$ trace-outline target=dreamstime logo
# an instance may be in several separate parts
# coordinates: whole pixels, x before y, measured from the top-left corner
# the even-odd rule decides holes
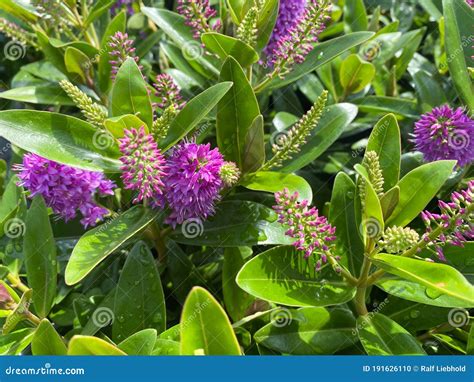
[[[20,43],[19,41],[11,40],[4,46],[4,54],[7,59],[11,61],[15,61],[24,57],[26,53],[26,46]]]
[[[107,131],[103,130],[98,130],[94,133],[93,138],[93,145],[97,148],[103,150],[110,148],[114,143],[115,140],[111,133]]]
[[[193,239],[202,235],[204,231],[204,227],[202,222],[201,219],[197,218],[192,218],[184,221],[181,227],[181,231],[184,236],[189,239]]]
[[[459,328],[467,325],[469,321],[469,313],[464,309],[454,308],[456,309],[451,309],[448,314],[448,322],[451,326],[455,328]]]
[[[276,131],[278,132],[273,133],[270,140],[272,147],[280,149],[284,147],[289,137],[289,132],[285,131]]]
[[[24,235],[25,229],[25,225],[24,221],[18,218],[12,218],[7,221],[4,226],[4,234],[11,239],[14,239]]]
[[[290,325],[292,322],[292,315],[291,311],[285,308],[281,308],[277,310],[276,310],[271,313],[270,318],[272,325],[276,327],[284,327]]]
[[[380,54],[382,46],[382,43],[378,41],[370,41],[362,46],[361,49],[361,53],[364,58],[368,61],[372,61],[376,59]]]
[[[113,312],[110,308],[104,307],[99,307],[93,312],[92,317],[92,322],[93,322],[95,326],[102,328],[110,325],[113,324],[114,320],[115,317]]]
[[[366,234],[368,238],[374,239],[380,236],[382,232],[381,226],[378,220],[374,218],[370,218],[363,220],[363,221],[360,226],[360,231],[362,235]]]
[[[470,138],[467,132],[465,131],[457,131],[453,134],[449,135],[448,140],[448,146],[457,151],[458,150],[462,150],[467,148],[470,143]]]
[[[182,48],[182,53],[185,59],[192,61],[196,60],[204,55],[204,50],[201,44],[195,41],[190,41],[186,43],[185,43],[183,47]]]

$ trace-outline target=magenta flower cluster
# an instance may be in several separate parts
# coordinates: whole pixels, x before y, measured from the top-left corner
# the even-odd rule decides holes
[[[120,159],[122,163],[122,178],[125,188],[139,191],[138,196],[133,200],[134,204],[147,199],[155,200],[160,198],[163,192],[164,184],[162,180],[166,173],[165,159],[158,148],[156,143],[151,134],[146,134],[143,126],[138,130],[134,128],[124,131],[125,135],[119,141],[119,148],[123,155]]]
[[[279,11],[277,20],[267,47],[265,49],[265,54],[269,57],[273,56],[274,53],[278,47],[280,41],[288,35],[290,30],[296,26],[301,17],[304,13],[306,4],[306,0],[280,0]]]
[[[285,32],[281,34],[271,55],[268,59],[269,63],[274,66],[278,66],[284,64],[291,67],[292,63],[302,63],[305,59],[308,53],[313,50],[313,43],[318,41],[318,36],[325,28],[326,23],[330,20],[329,11],[329,6],[327,1],[312,0],[308,0],[307,4],[300,17],[296,19],[294,25]]]
[[[462,247],[466,241],[470,241],[474,239],[474,222],[473,218],[474,212],[474,181],[470,180],[466,189],[452,194],[449,202],[439,201],[439,205],[440,213],[432,213],[428,211],[422,212],[421,216],[427,228],[423,238],[428,243],[427,248],[433,250],[441,261],[446,261],[443,251],[443,247],[447,244]],[[443,232],[433,240],[430,236],[434,230],[441,228]]]
[[[309,200],[298,201],[298,192],[290,194],[289,190],[285,188],[282,192],[275,193],[276,204],[273,208],[278,213],[278,222],[288,227],[286,235],[297,240],[293,244],[297,249],[303,253],[305,258],[312,256],[316,256],[316,270],[320,270],[323,265],[327,263],[336,239],[335,232],[336,228],[329,224],[327,218],[319,214],[318,210],[314,207],[309,207]]]
[[[221,24],[220,20],[217,20],[211,27],[210,22],[212,18],[216,17],[217,11],[211,7],[208,0],[178,0],[178,5],[177,9],[179,13],[185,17],[186,24],[192,28],[194,38],[199,39],[202,33],[220,30]]]
[[[165,73],[157,75],[155,82],[153,85],[156,89],[155,96],[159,98],[159,102],[157,104],[158,108],[165,109],[172,105],[174,106],[177,111],[183,108],[185,104],[180,93],[178,86],[170,75]]]
[[[134,42],[129,38],[127,33],[123,33],[119,31],[114,34],[110,39],[108,44],[110,49],[110,55],[112,58],[109,62],[111,66],[111,75],[112,81],[116,76],[120,67],[125,61],[129,57],[133,58],[138,64],[139,58],[135,56],[135,50],[136,50],[133,46]]]
[[[469,117],[462,108],[453,109],[447,105],[435,108],[430,112],[422,115],[419,121],[415,123],[413,139],[417,150],[423,154],[425,160],[430,162],[432,161],[448,159],[457,160],[459,167],[463,167],[474,162],[474,120]]]
[[[30,198],[40,194],[44,199],[46,204],[57,214],[67,221],[77,217],[77,210],[84,216],[80,221],[85,228],[95,225],[109,213],[107,209],[96,204],[94,197],[99,196],[113,195],[114,182],[106,179],[102,173],[83,170],[49,160],[38,155],[29,153],[24,155],[22,165],[15,166],[15,170],[19,172],[20,185],[30,192]]]
[[[171,210],[171,214],[167,218],[166,222],[174,227],[178,224],[182,224],[186,219],[195,218],[205,219],[215,213],[215,204],[220,198],[220,192],[223,187],[223,183],[219,175],[224,162],[223,155],[216,149],[211,149],[209,144],[197,144],[193,142],[184,142],[177,146],[172,152],[168,160],[168,171],[165,180],[165,191],[164,196],[167,203]]]

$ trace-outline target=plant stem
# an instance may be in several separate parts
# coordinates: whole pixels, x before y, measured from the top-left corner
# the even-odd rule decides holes
[[[22,283],[19,277],[11,273],[10,272],[7,276],[8,281],[11,283],[12,287],[17,289],[24,293],[25,292],[30,289],[26,286],[26,285]]]
[[[337,266],[340,270],[341,275],[345,278],[348,283],[354,286],[357,286],[358,282],[358,279],[356,278],[349,272],[338,264],[338,262],[332,257],[334,256],[328,256],[329,261],[333,266]]]
[[[359,315],[367,315],[368,313],[365,301],[366,301],[367,281],[369,273],[371,267],[371,263],[367,254],[364,258],[359,279],[358,278],[358,282],[357,291],[354,300],[356,310]]]

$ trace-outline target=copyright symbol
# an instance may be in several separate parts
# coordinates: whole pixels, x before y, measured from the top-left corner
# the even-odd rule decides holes
[[[419,371],[419,367],[418,366],[414,366],[413,369],[414,372],[418,372]]]

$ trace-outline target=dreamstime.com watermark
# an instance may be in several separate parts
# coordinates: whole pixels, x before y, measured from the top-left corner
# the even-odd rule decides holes
[[[29,375],[62,375],[66,376],[69,375],[73,376],[80,375],[85,375],[85,368],[57,368],[51,367],[51,363],[46,363],[43,367],[39,367],[35,368],[31,367],[27,368],[21,368],[9,366],[4,371],[5,375],[10,375],[14,376],[16,375],[20,376]]]

